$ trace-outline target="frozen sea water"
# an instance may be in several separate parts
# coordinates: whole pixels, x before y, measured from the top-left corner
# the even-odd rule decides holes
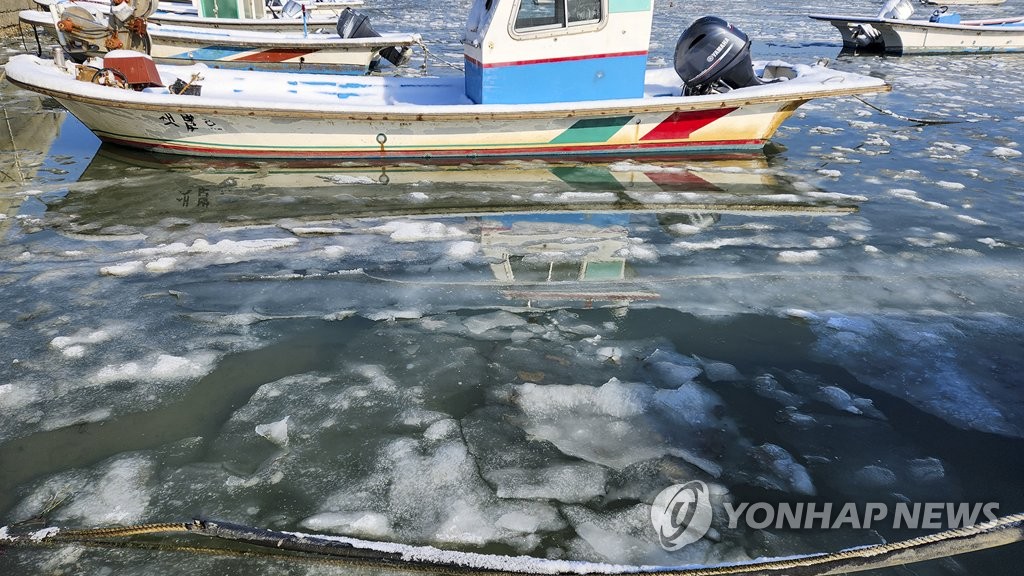
[[[636,159],[595,166],[518,161],[494,166],[220,164],[130,154],[98,144],[49,100],[1,86],[19,154],[5,153],[0,206],[0,526],[31,518],[58,501],[48,520],[72,528],[206,517],[266,526],[481,551],[604,562],[709,563],[845,547],[911,536],[907,531],[759,531],[725,525],[724,505],[743,502],[998,502],[1003,513],[1022,510],[1021,310],[1021,160],[1019,55],[966,57],[838,57],[838,32],[802,16],[805,11],[874,12],[874,3],[677,3],[661,0],[649,61],[670,64],[677,33],[697,16],[716,12],[750,35],[755,58],[810,62],[825,56],[838,68],[885,77],[895,91],[868,101],[901,115],[950,123],[920,125],[878,112],[853,99],[813,101],[786,122],[765,154],[752,160]],[[7,550],[0,558],[2,573],[169,573],[181,560],[149,552],[70,549]],[[648,521],[650,505],[664,487],[695,480],[710,486],[716,518],[707,538],[674,554],[664,551]],[[444,6],[395,0],[366,7],[379,31],[420,30],[435,55],[461,62],[461,1]],[[913,568],[917,574],[1002,574],[1021,552],[1008,550]],[[188,557],[208,573],[332,573],[321,567]],[[1024,6],[1011,0],[1002,8],[970,8],[981,18]]]

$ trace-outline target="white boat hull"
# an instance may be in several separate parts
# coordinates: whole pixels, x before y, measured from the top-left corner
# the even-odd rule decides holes
[[[301,33],[304,29],[310,31],[321,30],[334,31],[338,20],[338,16],[318,14],[308,17],[305,23],[300,19],[279,18],[239,18],[235,19],[221,18],[206,18],[193,15],[179,14],[168,12],[158,12],[147,18],[150,23],[160,25],[170,25],[227,30],[248,31]]]
[[[147,150],[198,156],[355,159],[548,157],[696,153],[717,154],[760,150],[779,127],[801,104],[813,98],[885,91],[889,88],[882,80],[820,68],[802,67],[787,81],[705,96],[670,96],[665,90],[678,90],[678,77],[675,88],[651,82],[648,90],[665,94],[632,99],[533,105],[477,105],[466,102],[463,78],[313,77],[300,74],[245,73],[193,68],[160,67],[165,84],[199,74],[205,83],[201,97],[159,92],[137,92],[78,81],[48,61],[25,55],[13,57],[7,67],[8,79],[20,86],[55,98],[104,141]],[[298,88],[309,92],[303,102],[290,102]]]
[[[997,5],[1005,3],[1007,0],[930,0],[926,0],[925,3],[931,5],[988,5]]]
[[[150,40],[150,54],[157,62],[176,65],[187,65],[202,62],[214,67],[253,70],[282,70],[325,73],[336,72],[366,72],[378,58],[381,50],[390,47],[410,47],[420,44],[419,34],[393,34],[371,38],[343,39],[334,34],[292,34],[253,32],[244,33],[177,26],[150,25],[147,30]],[[19,21],[56,37],[56,30],[52,15],[47,12],[27,10],[19,12]]]
[[[347,7],[356,7],[363,6],[361,0],[344,0],[336,2],[317,2],[312,5],[304,23],[303,18],[276,17],[272,14],[259,18],[219,18],[199,16],[195,7],[190,4],[163,1],[154,13],[146,19],[152,24],[241,31],[278,32],[300,33],[304,31],[323,30],[334,31],[341,11]],[[76,0],[79,5],[88,5],[90,9],[105,13],[109,11],[109,2],[98,1]],[[43,11],[48,11],[50,5],[60,0],[34,0]]]
[[[1024,17],[986,20],[966,20],[958,24],[935,23],[925,20],[901,20],[810,14],[811,19],[828,21],[839,30],[842,36],[844,51],[867,52],[883,52],[889,54],[934,54],[1012,52],[1024,51]],[[873,28],[881,35],[876,41],[866,46],[858,42],[858,35],[864,24]]]

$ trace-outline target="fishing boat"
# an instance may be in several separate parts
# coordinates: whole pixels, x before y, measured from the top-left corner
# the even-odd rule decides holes
[[[925,3],[931,5],[999,5],[1005,3],[1006,0],[924,0]]]
[[[949,11],[946,5],[934,10],[928,19],[912,19],[913,6],[909,0],[901,0],[896,3],[889,2],[875,18],[824,14],[810,14],[809,18],[828,22],[837,28],[842,35],[844,52],[864,53],[907,54],[928,54],[1018,52],[1024,50],[1024,16],[966,20],[958,13]]]
[[[340,15],[345,8],[357,8],[363,5],[363,0],[321,0],[317,1],[277,0],[265,3],[258,0],[235,0],[229,4],[227,0],[209,0],[193,4],[163,0],[147,19],[153,24],[245,31],[278,32],[291,32],[333,30]],[[99,0],[74,0],[78,4],[85,4],[89,9],[104,13],[109,13],[110,3]],[[41,11],[49,11],[51,6],[65,0],[34,0]],[[137,6],[150,0],[136,0],[132,3]]]
[[[539,4],[514,0],[475,0],[469,13],[464,42],[465,74],[445,77],[315,76],[285,73],[223,71],[199,64],[188,67],[146,65],[145,56],[119,50],[93,62],[93,68],[26,55],[12,57],[6,68],[8,79],[19,86],[55,98],[104,141],[149,150],[200,156],[359,159],[540,157],[699,153],[749,153],[761,150],[779,127],[800,105],[812,99],[882,92],[890,88],[883,80],[815,65],[752,62],[746,35],[717,17],[698,18],[678,39],[674,68],[647,70],[647,56],[653,12],[651,0],[601,0]],[[96,70],[118,70],[122,80]],[[186,84],[189,92],[167,88]]]
[[[379,68],[382,57],[396,65],[404,65],[412,55],[412,48],[422,42],[419,34],[376,33],[363,15],[350,10],[333,22],[331,34],[318,33],[253,31],[153,24],[148,21],[152,14],[139,7],[125,20],[130,23],[121,27],[112,27],[109,12],[93,10],[93,3],[61,2],[51,5],[51,11],[25,10],[19,12],[19,22],[36,30],[42,30],[56,37],[66,51],[81,57],[101,55],[108,50],[125,47],[147,53],[159,63],[185,65],[203,62],[212,67],[255,70],[288,70],[319,73],[340,72],[365,72]],[[344,31],[347,27],[352,33],[343,37],[333,30]],[[133,19],[146,23],[142,27],[130,25]]]

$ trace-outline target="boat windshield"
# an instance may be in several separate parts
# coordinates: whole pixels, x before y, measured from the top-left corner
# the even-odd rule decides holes
[[[581,24],[590,24],[601,21],[602,15],[602,0],[521,0],[516,17],[514,29],[518,32],[556,29]]]

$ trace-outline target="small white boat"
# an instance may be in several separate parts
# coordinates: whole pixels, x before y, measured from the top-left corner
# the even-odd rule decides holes
[[[6,77],[19,86],[55,98],[104,141],[162,152],[205,156],[358,159],[546,157],[697,153],[716,154],[760,151],[777,129],[800,105],[812,99],[889,91],[882,79],[817,66],[751,62],[748,37],[721,19],[701,17],[680,37],[674,69],[648,70],[646,62],[654,2],[631,0],[577,2],[566,12],[566,0],[547,5],[504,0],[475,0],[465,31],[465,75],[433,78],[314,76],[299,74],[216,70],[200,64],[189,67],[152,66],[152,73],[116,81],[96,69],[131,71],[147,69],[134,53],[119,51],[94,62],[95,69],[23,55],[10,58]],[[189,86],[189,91],[166,86]]]
[[[288,0],[265,4],[257,0],[235,0],[238,6],[231,10],[217,10],[217,5],[199,2],[194,4],[163,0],[147,19],[152,24],[245,31],[278,32],[295,32],[323,30],[334,30],[339,16],[345,8],[356,8],[363,5],[363,0],[334,0],[304,1]],[[110,3],[102,0],[74,0],[78,4],[87,4],[89,8],[102,13],[109,13]],[[34,0],[43,11],[50,11],[50,6],[65,0]]]
[[[931,5],[945,5],[949,6],[956,5],[999,5],[1005,3],[1006,0],[928,0],[924,0],[925,3]]]
[[[843,51],[859,53],[912,54],[985,53],[1024,51],[1024,16],[1000,18],[965,20],[957,13],[948,11],[945,6],[935,10],[928,19],[910,19],[913,7],[909,0],[888,3],[876,17],[863,17],[822,14],[810,14],[809,18],[829,22],[840,31],[843,41]]]
[[[146,52],[159,63],[185,65],[203,62],[213,67],[255,70],[285,70],[320,73],[365,72],[377,68],[383,55],[395,65],[404,65],[411,56],[411,48],[422,43],[419,34],[376,34],[372,36],[343,38],[332,30],[332,34],[312,34],[203,28],[146,23],[142,36],[126,29],[117,34],[120,44],[111,45],[112,31],[108,26],[108,14],[89,12],[87,4],[62,2],[52,5],[52,13],[28,9],[18,13],[21,23],[54,35],[67,50],[86,56],[100,55],[107,50],[124,47]],[[69,32],[61,21],[71,22]]]

